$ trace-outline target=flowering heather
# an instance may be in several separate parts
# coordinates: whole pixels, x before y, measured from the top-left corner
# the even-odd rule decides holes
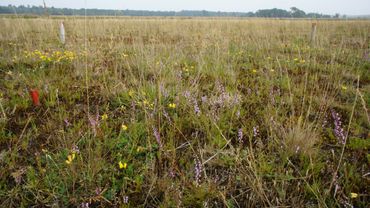
[[[96,135],[96,130],[100,123],[99,122],[99,113],[97,113],[95,118],[94,118],[91,116],[88,117],[89,119],[90,124],[93,130],[94,135]]]
[[[123,202],[124,204],[128,204],[129,197],[128,196],[124,196],[123,198]]]
[[[80,152],[79,147],[78,146],[74,144],[72,147],[72,152],[75,153],[79,154]]]
[[[333,109],[331,112],[334,123],[334,133],[337,138],[339,143],[344,144],[345,142],[345,138],[344,131],[342,127],[341,117],[340,117],[339,113],[336,113]]]
[[[155,137],[158,144],[161,149],[162,147],[162,145],[160,135],[158,131],[155,127],[153,127],[153,131],[154,137]]]
[[[89,203],[88,202],[84,202],[82,203],[81,203],[80,207],[83,208],[89,208]]]
[[[203,104],[207,103],[208,98],[206,97],[208,96],[203,96],[202,95],[201,100]]]
[[[166,99],[169,95],[169,93],[168,92],[163,85],[162,83],[160,86],[161,95],[162,94]]]
[[[193,105],[194,103],[194,110],[197,116],[198,115],[199,116],[201,112],[197,102],[195,99]]]
[[[167,111],[165,110],[163,110],[163,114],[166,119],[171,123],[171,119]]]
[[[328,121],[327,114],[325,114],[323,120],[322,124],[322,128],[325,128],[327,124]]]
[[[195,161],[195,181],[197,185],[198,186],[199,186],[201,178],[202,166],[202,164],[198,157],[196,157],[194,161]]]
[[[243,142],[243,132],[241,128],[238,130],[238,140],[241,145]]]
[[[189,100],[187,101],[191,101],[190,91],[189,93],[189,91],[185,91],[183,95],[185,95],[183,96]]]
[[[253,127],[253,135],[254,137],[258,137],[259,135],[259,128],[260,127],[257,126]]]
[[[69,119],[64,119],[64,122],[67,128],[68,127],[72,124],[67,120]]]

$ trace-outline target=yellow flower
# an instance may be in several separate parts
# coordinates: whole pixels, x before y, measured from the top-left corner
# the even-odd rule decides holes
[[[275,72],[275,70],[274,69],[270,69],[271,72]]]
[[[127,167],[127,163],[122,163],[120,160],[119,162],[119,168],[122,169],[126,169]]]
[[[169,109],[170,108],[174,108],[172,109],[176,108],[176,104],[175,103],[172,103],[168,104]]]
[[[350,193],[350,198],[357,198],[358,196],[358,194],[356,193]]]
[[[128,94],[131,98],[134,94],[134,91],[132,90],[131,89],[128,93]]]
[[[294,61],[298,62],[296,61],[300,60],[298,58],[294,58]]]
[[[67,158],[66,162],[65,160],[66,164],[71,164],[72,162],[75,158],[75,153],[72,153],[72,155],[68,155]]]
[[[257,73],[257,70],[256,69],[252,69],[252,73]]]
[[[138,146],[136,150],[138,153],[142,151],[143,148],[140,146]]]
[[[343,85],[341,86],[342,90],[347,90],[347,87]]]
[[[301,60],[300,63],[304,64],[305,62],[305,60]]]
[[[108,115],[106,113],[101,116],[102,120],[107,120],[108,119]]]
[[[122,130],[125,131],[129,128],[124,124],[122,124],[121,127]]]

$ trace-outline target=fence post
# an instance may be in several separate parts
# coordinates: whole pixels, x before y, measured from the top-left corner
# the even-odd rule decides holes
[[[316,35],[317,23],[312,23],[311,35],[310,40],[311,46],[314,46],[315,44],[316,39]]]
[[[65,44],[65,30],[63,20],[60,25],[60,40],[63,45]]]

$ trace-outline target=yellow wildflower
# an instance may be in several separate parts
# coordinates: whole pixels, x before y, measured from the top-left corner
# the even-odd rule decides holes
[[[66,164],[71,164],[72,162],[75,158],[75,153],[71,153],[73,154],[67,156],[67,160],[66,161],[65,160]]]
[[[136,150],[138,153],[142,151],[144,149],[140,146],[138,146]]]
[[[128,93],[128,94],[131,98],[134,94],[134,91],[132,90],[131,89]]]
[[[347,90],[347,87],[343,85],[341,86],[342,90]]]
[[[175,103],[172,103],[168,104],[169,109],[170,108],[174,108],[172,109],[176,108],[176,104]]]
[[[121,127],[122,130],[125,131],[129,128],[124,124],[122,124]]]
[[[252,73],[257,73],[257,70],[256,69],[252,69]]]
[[[350,193],[350,198],[357,198],[358,196],[358,194],[356,193]]]
[[[122,163],[120,160],[119,162],[119,168],[122,169],[126,169],[127,167],[127,163]]]
[[[108,119],[108,115],[106,113],[101,116],[102,120],[107,120]]]

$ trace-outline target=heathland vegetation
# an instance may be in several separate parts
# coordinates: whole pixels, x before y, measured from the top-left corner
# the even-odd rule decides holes
[[[333,21],[329,20],[280,20],[247,18],[191,18],[73,17],[23,18],[15,16],[2,16],[0,23],[0,207],[233,207],[367,207],[369,200],[369,146],[370,60],[369,55],[370,22],[362,20]],[[62,19],[65,27],[65,44],[61,44],[59,30]],[[317,33],[311,32],[312,22],[317,24]]]

